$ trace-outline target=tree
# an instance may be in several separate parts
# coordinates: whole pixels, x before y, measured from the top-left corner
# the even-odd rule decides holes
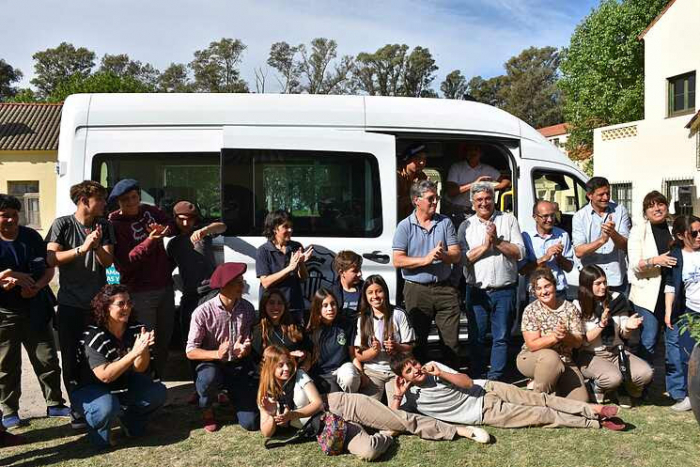
[[[558,78],[559,56],[557,49],[553,47],[545,47],[541,48],[531,47],[524,50],[517,56],[511,58],[505,63],[506,74],[505,81],[506,85],[502,89],[504,103],[502,108],[536,128],[557,124],[563,122],[563,108],[561,92],[557,85]]]
[[[299,48],[290,46],[287,42],[278,42],[271,45],[267,64],[279,72],[281,78],[277,77],[282,93],[289,94],[301,92],[301,85],[300,81],[301,71],[299,64],[295,59],[296,54],[299,52]]]
[[[14,68],[3,59],[0,59],[0,103],[16,95],[17,89],[12,84],[21,80],[23,76],[22,72],[18,69]]]
[[[60,83],[54,90],[52,94],[48,97],[47,101],[52,102],[59,102],[63,101],[70,95],[84,93],[138,93],[153,92],[153,88],[130,76],[119,76],[110,71],[97,72],[85,78],[81,74],[77,73]]]
[[[240,76],[239,66],[242,59],[242,55],[247,46],[237,39],[223,38],[217,42],[211,42],[206,49],[195,51],[193,60],[188,64],[194,75],[194,86],[198,91],[209,92],[229,92],[233,93],[248,92],[248,85]]]
[[[503,89],[506,84],[506,77],[501,75],[484,80],[481,76],[476,76],[469,80],[467,84],[467,94],[472,100],[500,108],[504,108],[505,102],[503,96]]]
[[[154,89],[158,86],[160,72],[150,64],[143,64],[139,61],[132,61],[127,54],[114,55],[106,54],[102,58],[98,72],[110,72],[121,77],[131,77],[141,82]]]
[[[172,63],[159,75],[157,88],[159,92],[166,92],[185,93],[193,91],[193,85],[190,80],[188,73],[187,65],[183,64]]]
[[[326,38],[316,38],[311,41],[311,48],[310,53],[304,44],[300,44],[297,48],[301,58],[298,64],[301,76],[306,80],[301,86],[302,91],[312,94],[343,94],[347,92],[347,88],[354,65],[354,61],[352,57],[346,55],[341,57],[340,62],[335,64],[332,71],[328,71],[332,61],[337,57],[337,42]]]
[[[373,53],[362,52],[357,56],[354,74],[354,83],[358,89],[370,95],[422,97],[436,97],[436,94],[430,87],[438,68],[428,48],[417,46],[408,54],[408,46],[404,44],[388,44]]]
[[[85,79],[90,73],[95,64],[95,53],[85,48],[81,47],[77,49],[71,44],[63,42],[56,48],[50,48],[43,51],[37,52],[32,56],[35,61],[35,76],[30,82],[37,88],[39,97],[44,98],[50,96],[57,86],[76,74]]]
[[[571,158],[585,159],[591,154],[593,145],[593,128],[636,120],[643,118],[644,80],[643,43],[638,39],[639,35],[664,8],[669,0],[603,0],[597,9],[593,10],[575,29],[569,45],[562,53],[560,86],[566,96],[565,115],[567,121],[571,126],[571,134],[566,144]]]
[[[454,70],[449,73],[441,84],[440,89],[446,99],[463,99],[464,96],[467,90],[467,83],[466,79],[462,74],[460,70]]]

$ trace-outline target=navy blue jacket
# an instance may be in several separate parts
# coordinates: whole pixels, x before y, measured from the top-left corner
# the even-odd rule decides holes
[[[683,260],[682,249],[677,246],[673,246],[670,251],[670,256],[676,258],[677,262],[670,272],[667,276],[665,285],[674,287],[675,293],[674,301],[671,322],[675,323],[681,315],[686,312],[685,301],[685,292],[682,278],[683,264]]]

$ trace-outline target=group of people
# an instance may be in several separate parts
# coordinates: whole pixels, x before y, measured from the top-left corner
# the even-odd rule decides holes
[[[480,155],[467,148],[467,159],[447,188],[454,205],[466,193],[473,215],[447,217],[437,212],[438,186],[417,174],[425,164],[425,146],[414,145],[405,152],[406,167],[399,174],[407,183],[412,210],[398,223],[393,242],[393,262],[403,278],[403,308],[391,303],[389,287],[381,275],[362,276],[362,257],[349,250],[337,252],[333,265],[338,281],[314,292],[307,307],[302,288],[313,249],[292,240],[293,218],[284,210],[272,211],[265,219],[266,242],[257,251],[256,274],[260,281],[259,311],[244,298],[246,263],[215,263],[211,238],[227,230],[222,222],[204,223],[196,204],[186,199],[175,204],[171,214],[142,203],[137,180],[120,180],[110,192],[95,181],[83,181],[70,189],[76,213],[56,219],[44,240],[32,229],[17,224],[21,203],[9,194],[0,196],[0,446],[23,442],[5,430],[25,423],[18,415],[21,371],[20,345],[26,348],[47,400],[47,416],[69,417],[74,428],[86,427],[91,441],[100,448],[114,445],[113,425],[119,424],[126,437],[143,435],[149,416],[166,402],[166,389],[159,379],[168,369],[168,351],[176,321],[172,269],[179,268],[179,324],[195,390],[190,400],[201,408],[204,430],[212,433],[221,427],[215,409],[217,401],[231,408],[241,428],[271,437],[282,427],[300,427],[319,412],[329,412],[347,421],[346,450],[369,461],[385,453],[396,433],[411,433],[426,439],[466,438],[487,443],[490,435],[476,424],[510,428],[532,426],[625,429],[616,406],[602,404],[616,391],[618,405],[632,407],[653,378],[652,364],[661,322],[665,325],[667,371],[666,386],[676,410],[687,410],[687,360],[693,339],[679,328],[685,313],[700,311],[700,218],[681,216],[668,226],[668,202],[658,191],[646,195],[643,220],[631,227],[627,210],[611,201],[608,181],[596,176],[587,183],[588,204],[574,216],[572,236],[557,226],[554,204],[540,199],[533,208],[536,231],[522,233],[515,216],[495,209],[495,191],[508,185],[479,164]],[[516,309],[519,274],[527,277],[531,299],[522,316],[523,346],[514,363],[530,381],[528,391],[503,382]],[[469,326],[469,375],[461,373],[459,323],[461,306],[466,308]],[[63,378],[71,402],[67,406],[59,389],[61,372],[50,324],[55,306]],[[581,266],[578,300],[567,302],[566,275],[576,264]],[[429,359],[428,335],[434,320],[442,342],[439,361]],[[114,264],[120,274],[120,285],[107,285],[105,269]],[[59,290],[56,298],[48,284],[59,269]],[[626,345],[637,333],[642,337],[635,353]],[[119,206],[105,217],[107,203]],[[460,172],[476,173],[473,181]]]

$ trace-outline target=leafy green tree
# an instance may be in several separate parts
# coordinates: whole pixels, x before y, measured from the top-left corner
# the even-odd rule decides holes
[[[63,82],[75,75],[85,78],[89,75],[95,64],[95,53],[82,47],[76,49],[72,44],[63,42],[57,47],[44,50],[33,54],[35,75],[31,82],[37,89],[39,98],[47,98]]]
[[[22,72],[18,69],[14,68],[3,59],[0,59],[0,103],[15,96],[18,90],[13,85],[13,83],[20,81],[23,76]]]
[[[70,95],[84,93],[140,93],[153,92],[153,88],[130,76],[119,76],[110,71],[104,71],[102,72],[97,72],[87,77],[84,77],[77,73],[60,83],[48,98],[47,101],[52,102],[59,102],[63,101]]]
[[[194,51],[194,59],[188,64],[194,75],[194,85],[196,90],[204,92],[214,92],[243,93],[248,92],[248,85],[240,76],[239,66],[247,46],[237,39],[223,38],[219,41],[211,42],[206,49]]]
[[[175,63],[172,63],[159,75],[157,88],[159,92],[169,92],[182,93],[193,92],[194,87],[189,77],[187,65]]]
[[[506,72],[505,85],[501,91],[503,95],[503,109],[525,121],[533,127],[538,128],[563,122],[563,111],[562,94],[557,85],[558,78],[559,56],[557,49],[553,47],[545,47],[541,48],[531,47],[524,50],[517,56],[510,58],[505,65]]]
[[[436,93],[430,87],[438,68],[428,48],[417,46],[408,54],[408,46],[404,44],[388,44],[373,53],[363,52],[357,56],[354,74],[354,82],[358,90],[371,95],[421,97],[436,97]]]
[[[594,128],[643,118],[644,98],[644,63],[643,44],[637,37],[665,7],[669,0],[602,0],[599,6],[588,15],[575,29],[569,45],[562,53],[560,86],[566,96],[565,113],[566,121],[572,126],[567,148],[572,158],[584,159],[592,153]]]
[[[440,89],[446,99],[463,99],[464,96],[467,90],[467,83],[466,79],[462,74],[460,70],[454,70],[449,73],[441,84]]]
[[[276,42],[271,46],[267,64],[278,72],[281,77],[277,77],[282,93],[289,94],[300,93],[302,89],[300,80],[301,76],[301,70],[298,62],[295,58],[299,51],[299,46],[291,46],[285,42]]]
[[[8,99],[7,102],[22,103],[34,103],[40,101],[35,93],[32,89],[28,88],[18,88],[14,96]]]
[[[341,57],[339,63],[335,63],[332,70],[328,70],[337,56],[337,41],[325,38],[316,38],[311,41],[310,51],[303,43],[298,46],[298,51],[300,56],[299,69],[304,81],[301,86],[302,91],[311,94],[347,94],[351,75],[354,65],[354,61],[352,57],[346,55]]]
[[[470,99],[500,108],[504,107],[505,103],[503,95],[504,95],[503,89],[506,84],[506,77],[501,75],[484,80],[481,76],[476,76],[470,79],[467,85],[467,94]]]
[[[121,54],[115,55],[105,54],[102,58],[98,72],[111,72],[118,76],[123,77],[130,76],[154,89],[157,88],[160,72],[150,64],[141,64],[143,62],[131,60],[127,54]]]

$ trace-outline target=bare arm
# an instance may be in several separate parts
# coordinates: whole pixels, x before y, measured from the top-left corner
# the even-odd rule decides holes
[[[530,352],[535,352],[539,350],[550,348],[554,345],[560,341],[553,333],[542,336],[540,331],[523,331],[523,337],[525,341],[526,346]]]
[[[393,262],[395,268],[410,269],[414,269],[425,266],[431,263],[431,260],[427,259],[427,257],[409,257],[405,251],[397,250],[393,250]]]
[[[512,243],[505,241],[500,241],[496,243],[495,248],[506,256],[516,261],[520,260],[520,250],[518,246]]]
[[[606,243],[608,239],[602,236],[597,239],[589,243],[582,244],[575,247],[574,250],[576,257],[581,258],[588,255],[593,253],[600,248]]]

